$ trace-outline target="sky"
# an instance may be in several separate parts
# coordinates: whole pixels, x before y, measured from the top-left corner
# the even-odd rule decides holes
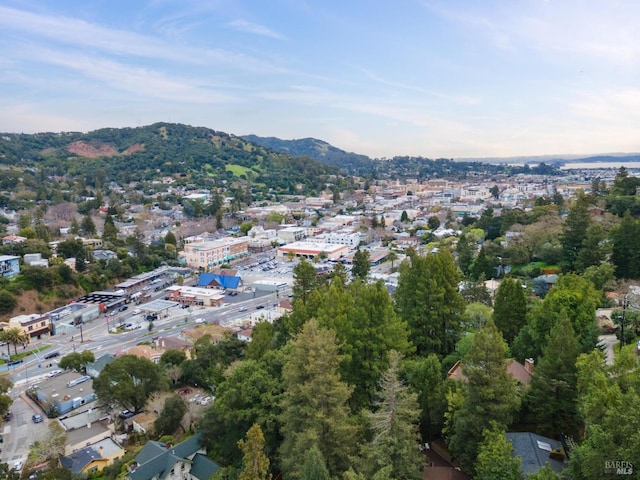
[[[253,0],[18,0],[0,0],[0,132],[91,131],[103,127],[133,127],[160,122],[183,123],[238,135],[252,134],[290,139],[315,137],[342,149],[378,158],[408,155],[435,158],[488,158],[558,154],[587,154],[640,151],[640,3],[636,0]]]

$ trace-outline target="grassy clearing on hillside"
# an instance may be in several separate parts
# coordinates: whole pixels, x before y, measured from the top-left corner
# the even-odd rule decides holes
[[[242,175],[246,175],[248,171],[250,173],[251,169],[240,165],[234,164],[227,164],[229,165],[225,165],[225,167],[226,171],[230,171],[235,177],[239,177]]]

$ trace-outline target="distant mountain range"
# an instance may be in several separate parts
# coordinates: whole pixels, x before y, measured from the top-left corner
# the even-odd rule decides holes
[[[279,152],[286,153],[292,156],[305,156],[326,164],[336,166],[351,172],[364,172],[371,169],[372,163],[376,163],[378,159],[373,159],[365,155],[352,152],[348,152],[333,146],[325,141],[314,138],[309,138],[286,140],[275,137],[262,137],[255,135],[243,135],[242,138],[253,143]],[[503,164],[532,164],[545,163],[549,165],[560,166],[573,163],[633,162],[640,161],[640,153],[607,153],[605,154],[581,155],[544,155],[534,156],[457,158],[452,160],[457,162],[472,163],[486,163],[498,165]],[[406,157],[393,157],[397,158],[408,158]]]
[[[368,156],[345,151],[333,146],[326,142],[315,138],[308,138],[289,140],[285,140],[274,137],[261,137],[254,135],[245,135],[240,137],[252,143],[280,152],[293,156],[305,156],[328,165],[336,166],[349,171],[357,171],[365,167],[370,165],[372,160]]]

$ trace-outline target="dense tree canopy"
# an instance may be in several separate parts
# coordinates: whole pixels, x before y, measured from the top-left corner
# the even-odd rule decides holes
[[[464,309],[464,300],[458,289],[460,277],[452,256],[448,251],[443,250],[437,253],[425,256],[411,255],[409,261],[403,263],[400,268],[400,276],[395,296],[396,307],[400,317],[408,323],[411,340],[417,348],[417,352],[422,355],[433,353],[443,356],[452,351],[462,329]]]
[[[300,462],[306,452],[315,446],[321,452],[331,475],[337,475],[347,470],[349,463],[349,456],[353,453],[355,430],[349,419],[348,402],[352,389],[341,380],[339,373],[340,358],[334,332],[330,330],[321,329],[314,320],[309,320],[291,343],[291,349],[283,367],[282,373],[284,388],[281,404],[282,411],[280,418],[283,441],[280,448],[282,466],[286,479],[303,479]]]
[[[110,408],[124,408],[136,413],[141,411],[152,393],[165,388],[165,380],[158,365],[149,360],[131,355],[123,355],[107,365],[93,382],[93,387],[100,403]]]

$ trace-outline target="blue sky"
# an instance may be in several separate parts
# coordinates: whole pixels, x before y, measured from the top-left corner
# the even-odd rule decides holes
[[[19,0],[0,0],[0,132],[87,131],[99,128],[145,125],[160,121],[178,122],[241,135],[251,133],[288,139],[314,136],[343,149],[373,156],[420,155],[427,157],[498,157],[551,154],[578,154],[640,151],[640,3],[636,0],[500,0],[251,0],[126,0]]]

